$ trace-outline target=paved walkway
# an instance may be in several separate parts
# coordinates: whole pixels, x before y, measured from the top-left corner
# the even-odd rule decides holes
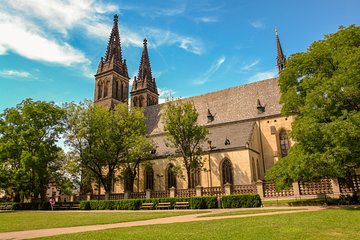
[[[29,239],[41,237],[46,237],[65,234],[69,234],[82,232],[104,230],[108,229],[128,227],[149,225],[164,224],[187,222],[202,221],[206,221],[218,219],[235,218],[241,218],[255,216],[275,215],[280,214],[285,214],[302,212],[309,211],[318,211],[324,209],[320,207],[273,207],[267,207],[260,209],[282,209],[281,211],[277,212],[271,212],[254,214],[238,215],[215,217],[203,217],[199,218],[199,216],[218,213],[239,211],[246,210],[255,210],[253,209],[211,209],[206,213],[200,213],[189,215],[177,216],[162,218],[147,220],[129,222],[106,224],[60,228],[32,230],[12,232],[0,233],[0,240],[10,240]],[[192,210],[180,210],[183,211],[194,211]],[[283,209],[287,209],[290,211],[284,211]]]

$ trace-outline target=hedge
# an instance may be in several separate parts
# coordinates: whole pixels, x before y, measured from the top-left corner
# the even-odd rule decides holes
[[[141,199],[115,200],[100,200],[80,201],[80,210],[102,210],[106,209],[111,210],[136,210],[140,209],[142,203],[153,203],[155,209],[159,202],[170,202],[170,208],[173,209],[176,202],[189,202],[190,209],[201,209],[216,208],[218,207],[217,202],[217,197],[193,197],[189,198],[163,198]]]
[[[223,196],[222,199],[222,207],[225,208],[248,208],[259,207],[262,205],[260,196],[257,194],[245,194],[243,195],[231,195]]]

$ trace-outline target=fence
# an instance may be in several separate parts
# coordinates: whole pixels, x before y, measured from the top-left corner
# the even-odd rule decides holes
[[[234,194],[259,194],[262,199],[281,198],[298,198],[302,196],[305,197],[316,197],[320,195],[324,195],[337,197],[342,194],[345,195],[360,191],[360,175],[355,175],[345,178],[333,179],[325,178],[315,182],[294,182],[290,188],[281,191],[277,191],[274,183],[270,182],[259,181],[255,184],[243,185],[237,185],[225,184],[224,186],[208,187],[203,187],[199,186],[189,189],[180,189],[170,188],[169,190],[159,191],[154,191],[148,190],[145,192],[138,192],[116,193],[108,195],[110,200],[114,200],[148,198],[156,198],[179,197],[183,198],[197,196],[220,196]],[[78,200],[92,199],[97,200],[105,200],[105,195],[82,195],[75,198]]]

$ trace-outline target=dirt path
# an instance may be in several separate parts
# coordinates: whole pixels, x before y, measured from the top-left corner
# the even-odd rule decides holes
[[[139,226],[148,225],[165,224],[186,222],[201,221],[206,221],[218,219],[233,218],[241,218],[255,216],[261,216],[281,214],[285,214],[302,212],[309,211],[318,211],[324,209],[319,207],[298,207],[300,208],[293,207],[289,208],[287,207],[275,208],[267,207],[264,209],[282,209],[278,212],[272,212],[252,214],[238,215],[215,217],[203,217],[199,218],[199,216],[219,213],[239,211],[253,210],[255,209],[211,209],[210,212],[179,216],[138,221],[119,223],[106,224],[96,225],[82,226],[59,228],[32,230],[12,232],[0,233],[0,240],[10,240],[29,239],[41,237],[46,237],[65,234],[69,234],[82,232],[102,230],[117,228]],[[289,209],[289,211],[284,211],[284,209]]]

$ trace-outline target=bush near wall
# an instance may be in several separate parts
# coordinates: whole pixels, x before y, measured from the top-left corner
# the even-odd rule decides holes
[[[245,194],[243,195],[231,195],[223,196],[222,199],[222,207],[225,208],[248,208],[259,207],[262,205],[260,196],[257,194]]]
[[[142,203],[153,203],[155,209],[159,202],[170,202],[170,208],[173,209],[176,202],[189,202],[190,209],[200,209],[217,208],[217,197],[193,197],[189,198],[163,198],[141,199],[115,200],[102,200],[80,201],[80,210],[102,210],[106,209],[111,210],[136,210],[140,209]]]
[[[0,205],[5,205],[12,204],[12,210],[50,210],[51,208],[49,202],[37,202],[25,203],[7,202],[2,202]],[[74,204],[79,204],[79,202],[58,202],[56,203],[59,207],[60,206],[63,204],[69,205],[71,206]]]
[[[312,199],[292,200],[291,199],[288,203],[289,206],[314,206],[333,205],[356,205],[360,204],[360,197],[356,194],[352,194],[354,195],[341,195],[338,199],[336,198],[325,197],[321,198]]]

